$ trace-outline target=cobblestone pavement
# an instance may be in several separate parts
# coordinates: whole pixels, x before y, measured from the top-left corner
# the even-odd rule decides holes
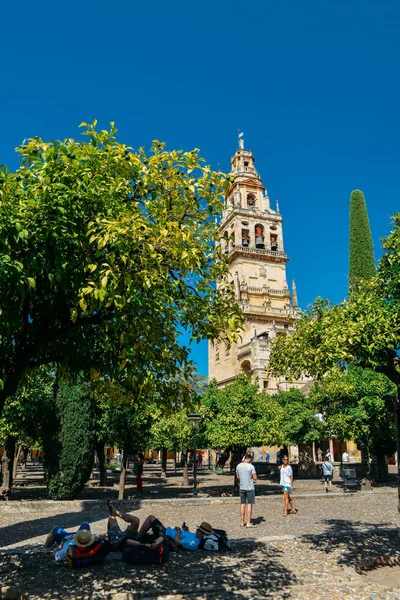
[[[48,550],[41,548],[45,535],[55,523],[73,528],[86,518],[95,533],[105,533],[107,512],[105,504],[96,502],[19,502],[2,504],[0,514],[0,582],[29,594],[31,599],[92,598],[114,598],[120,600],[139,598],[208,599],[216,600],[273,598],[314,599],[400,599],[400,577],[396,577],[398,567],[388,568],[389,575],[377,581],[369,576],[358,574],[355,568],[366,558],[400,554],[399,522],[394,491],[384,489],[352,494],[302,494],[298,491],[294,497],[299,513],[282,519],[282,498],[278,496],[258,497],[255,509],[257,528],[246,530],[239,527],[237,498],[218,499],[143,501],[135,505],[125,502],[125,507],[142,519],[149,513],[156,514],[164,523],[174,525],[186,519],[191,529],[204,520],[226,530],[234,542],[232,553],[214,554],[205,552],[173,554],[169,563],[162,567],[134,568],[115,560],[107,561],[105,565],[88,571],[70,571],[66,565],[54,563]]]

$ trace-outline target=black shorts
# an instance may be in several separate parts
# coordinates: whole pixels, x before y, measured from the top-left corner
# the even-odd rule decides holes
[[[242,490],[241,488],[240,493],[240,503],[243,504],[250,504],[254,505],[255,503],[255,490]]]
[[[325,475],[323,476],[325,481],[325,482],[332,481],[333,476],[331,475]]]
[[[156,536],[157,537],[165,536],[166,534],[166,529],[164,525],[156,518],[155,518],[152,523],[151,527],[153,532]]]

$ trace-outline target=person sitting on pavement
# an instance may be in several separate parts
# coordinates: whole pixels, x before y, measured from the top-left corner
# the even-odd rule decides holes
[[[70,546],[78,541],[78,545],[82,545],[86,541],[85,545],[89,545],[87,542],[93,543],[94,539],[95,539],[93,535],[90,531],[90,526],[88,522],[83,522],[76,533],[70,533],[61,527],[56,525],[48,535],[45,541],[45,546],[50,547],[57,543],[57,547],[54,552],[54,557],[56,561],[67,560],[67,553]]]
[[[151,529],[156,538],[151,542],[151,547],[155,548],[165,542],[175,551],[181,549],[193,551],[198,550],[203,537],[212,534],[213,530],[210,524],[206,522],[202,522],[200,526],[197,528],[195,533],[190,531],[185,522],[182,525],[182,527],[166,527],[154,516],[150,514],[143,523],[138,533],[139,540],[143,540]]]

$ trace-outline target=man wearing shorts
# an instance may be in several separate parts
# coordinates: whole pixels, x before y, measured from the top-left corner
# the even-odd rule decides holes
[[[328,457],[327,455],[322,465],[323,474],[325,485],[325,490],[328,494],[328,491],[332,491],[333,466],[332,465]],[[329,490],[328,488],[329,485]]]
[[[116,509],[112,502],[108,499],[107,503],[110,514],[107,525],[108,539],[114,552],[122,551],[125,546],[140,546],[141,544],[138,538],[138,531],[140,520],[135,516],[126,513],[122,513]],[[117,518],[119,518],[129,525],[123,532],[120,527]]]
[[[255,488],[254,483],[257,479],[255,468],[251,463],[252,458],[251,453],[247,452],[242,462],[236,467],[236,476],[239,480],[240,484],[240,500],[241,504],[240,509],[240,513],[241,527],[247,526],[248,527],[256,527],[252,523],[251,519],[252,517],[252,509],[255,502]]]

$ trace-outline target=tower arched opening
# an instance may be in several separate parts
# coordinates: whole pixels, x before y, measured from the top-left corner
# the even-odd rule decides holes
[[[255,247],[260,249],[264,249],[265,247],[264,229],[263,225],[259,224],[255,224]]]
[[[241,363],[241,367],[242,371],[246,376],[249,379],[251,379],[251,364],[249,360],[246,360]]]

